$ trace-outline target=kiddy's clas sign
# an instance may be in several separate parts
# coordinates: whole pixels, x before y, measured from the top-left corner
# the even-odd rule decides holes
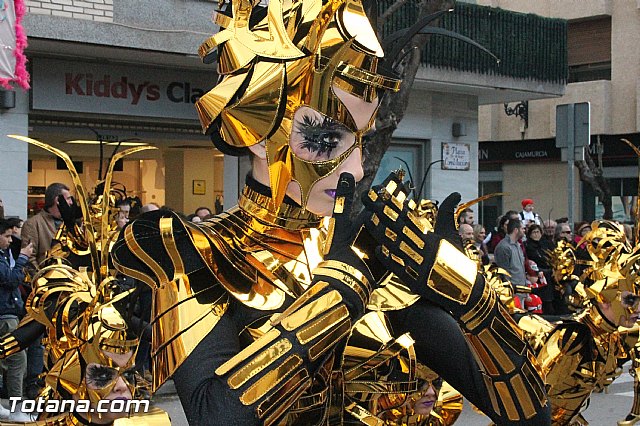
[[[79,62],[70,62],[50,59],[34,58],[32,78],[32,109],[37,110],[80,112],[117,115],[188,119],[198,120],[193,104],[198,98],[212,88],[216,77],[209,72],[178,71],[122,65],[105,65]]]

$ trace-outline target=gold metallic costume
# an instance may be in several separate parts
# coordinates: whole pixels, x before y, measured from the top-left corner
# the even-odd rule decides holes
[[[73,164],[67,154],[48,145],[29,138],[14,136],[16,138],[43,148],[59,156],[65,161],[73,179],[83,218],[82,224],[69,229],[63,223],[56,235],[57,243],[48,254],[44,267],[38,271],[32,279],[32,291],[25,305],[26,315],[17,330],[0,338],[3,358],[23,349],[45,331],[45,387],[39,397],[46,400],[75,398],[95,404],[109,396],[122,378],[133,398],[140,398],[146,386],[144,380],[132,370],[139,341],[118,309],[131,292],[121,292],[114,276],[109,271],[109,250],[100,250],[111,245],[115,236],[116,194],[110,190],[114,164],[121,158],[141,149],[136,148],[118,153],[112,160],[102,186],[104,190],[89,201]],[[77,413],[50,414],[41,412],[37,420],[27,424],[46,426],[79,425],[101,418],[102,413],[86,413],[87,418],[79,418]],[[140,424],[161,426],[170,424],[167,413],[153,407],[148,413],[117,420],[113,424],[122,426]],[[68,258],[69,254],[88,258],[87,266],[71,266]],[[100,380],[89,385],[87,372],[93,368]],[[111,357],[126,356],[126,361],[117,361]]]
[[[401,240],[399,251],[383,252],[395,260],[406,254],[419,264],[435,257],[432,274],[416,285],[382,274],[374,252],[380,241],[367,240],[362,221],[351,224],[350,213],[355,180],[349,173],[340,174],[333,213],[325,229],[320,226],[321,219],[305,210],[315,185],[335,173],[355,153],[362,151],[362,137],[371,128],[383,91],[398,91],[400,81],[379,71],[384,54],[360,0],[271,0],[265,10],[246,0],[232,0],[229,10],[219,11],[214,20],[222,29],[201,46],[200,54],[206,62],[218,61],[219,84],[196,103],[202,126],[222,151],[264,148],[269,187],[248,177],[237,207],[197,225],[168,212],[150,212],[126,226],[112,249],[113,264],[120,272],[144,282],[153,289],[152,348],[154,390],[172,375],[190,424],[382,424],[383,411],[396,409],[417,391],[415,346],[422,344],[403,331],[397,338],[390,333],[383,310],[421,312],[444,316],[458,346],[443,345],[464,352],[464,373],[457,379],[464,388],[474,390],[472,397],[502,423],[546,424],[546,399],[539,372],[521,335],[471,261],[444,239],[436,248],[425,246],[423,239],[430,229],[428,212],[415,204],[411,205],[413,224],[398,230],[379,222],[386,239]],[[391,221],[402,217],[406,194],[389,187],[384,211]],[[300,203],[286,198],[289,188],[298,186]],[[396,405],[378,404],[384,398]]]
[[[632,328],[619,327],[602,313],[602,306],[607,306],[611,311],[610,317],[623,320],[634,314],[637,306],[634,301],[626,303],[624,298],[638,293],[638,270],[637,263],[640,258],[638,247],[632,248],[626,240],[622,226],[613,222],[601,220],[591,223],[592,231],[584,237],[584,242],[591,259],[586,270],[580,275],[574,300],[579,302],[583,309],[569,318],[552,323],[537,315],[521,317],[518,322],[536,352],[539,363],[546,376],[549,399],[551,403],[553,425],[586,425],[586,421],[581,415],[593,390],[602,390],[620,375],[622,363],[632,358],[634,368],[639,364],[637,358],[637,324]],[[579,278],[574,275],[575,255],[571,247],[559,245],[552,258],[555,278],[559,282]],[[619,424],[634,424],[639,417],[637,392],[638,384],[636,378],[634,388],[636,397],[628,421]]]

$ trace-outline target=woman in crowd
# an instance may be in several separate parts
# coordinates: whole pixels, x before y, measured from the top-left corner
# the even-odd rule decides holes
[[[487,246],[484,241],[486,237],[486,231],[483,225],[479,224],[473,225],[473,243],[481,257],[482,264],[485,265],[491,264],[490,263],[489,251]]]

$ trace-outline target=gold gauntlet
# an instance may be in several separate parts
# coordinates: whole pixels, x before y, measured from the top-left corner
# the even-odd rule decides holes
[[[288,410],[312,384],[312,377],[321,358],[324,355],[349,334],[352,324],[350,314],[343,301],[342,295],[325,281],[318,281],[302,295],[285,311],[272,317],[270,330],[218,368],[216,374],[223,377],[231,389],[238,391],[241,403],[247,406],[254,406],[257,417],[267,425],[278,422]],[[354,286],[366,286],[352,277]]]
[[[485,284],[481,298],[469,311],[460,318],[466,337],[482,371],[485,383],[494,411],[499,414],[504,412],[510,421],[519,421],[534,417],[541,407],[546,406],[546,397],[543,379],[543,374],[533,353],[523,340],[523,333],[500,302],[492,289]]]
[[[476,280],[477,274],[477,265],[463,253],[444,239],[440,241],[434,264],[427,283],[430,288],[441,296],[463,305],[467,303]]]

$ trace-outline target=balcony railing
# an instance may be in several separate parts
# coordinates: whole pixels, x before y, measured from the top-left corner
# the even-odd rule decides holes
[[[424,48],[421,63],[430,66],[490,75],[537,80],[562,84],[566,83],[568,73],[567,56],[567,21],[560,19],[547,18],[532,14],[526,14],[467,3],[458,2],[453,12],[444,15],[440,21],[440,26],[471,38],[482,45],[501,59],[499,65],[487,54],[468,44],[447,37],[432,36]],[[399,28],[403,28],[412,24],[418,15],[417,1],[409,0],[386,23],[382,32],[386,35]],[[397,0],[383,0],[378,2],[381,13]]]

